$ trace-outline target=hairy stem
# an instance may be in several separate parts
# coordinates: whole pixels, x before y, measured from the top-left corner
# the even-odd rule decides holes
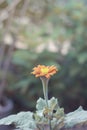
[[[41,79],[43,87],[44,98],[46,103],[46,107],[49,108],[48,101],[48,85],[49,79],[48,79],[44,77],[39,78]],[[49,126],[49,130],[52,130],[51,125],[51,120],[49,118],[49,112],[48,115],[48,120]]]
[[[47,78],[43,77],[41,77],[41,79],[43,87],[44,98],[46,102],[46,107],[48,107],[48,82],[49,80]]]

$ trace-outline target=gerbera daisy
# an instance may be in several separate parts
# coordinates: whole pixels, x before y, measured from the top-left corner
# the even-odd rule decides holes
[[[44,77],[49,78],[57,72],[57,68],[53,65],[52,66],[38,65],[38,66],[33,68],[33,70],[32,74],[36,75],[34,76],[37,77]]]

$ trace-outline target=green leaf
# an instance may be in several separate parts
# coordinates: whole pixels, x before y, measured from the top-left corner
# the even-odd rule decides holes
[[[47,109],[45,102],[45,100],[41,98],[38,99],[36,107],[37,109],[35,116],[35,119],[38,125],[41,127],[41,125],[45,124],[44,123],[48,125],[48,119],[44,117],[44,112],[46,112],[46,110],[49,114],[48,115],[52,116],[51,122],[52,126],[52,128],[55,128],[57,124],[58,125],[58,129],[62,128],[64,124],[63,121],[64,123],[64,113],[63,109],[59,107],[58,102],[58,100],[54,97],[53,97],[49,100],[48,101],[48,106],[49,106]],[[55,113],[52,111],[55,110]]]
[[[49,107],[53,110],[57,110],[59,106],[58,103],[58,99],[57,99],[53,97],[49,100],[48,104],[49,102]]]
[[[36,127],[36,125],[33,119],[33,113],[31,112],[21,112],[16,115],[12,115],[7,117],[0,120],[0,125],[7,125],[14,124],[16,128],[20,128],[22,130],[34,130]]]
[[[45,105],[45,100],[41,98],[40,97],[37,101],[36,108],[38,110],[43,110],[45,108],[46,104]]]
[[[78,62],[82,64],[87,61],[87,52],[84,52],[78,55]]]
[[[28,80],[30,79],[24,79],[20,81],[13,86],[16,88],[18,88],[27,87],[30,81]]]
[[[21,65],[26,67],[30,66],[28,65],[30,64],[34,61],[36,60],[38,55],[36,53],[30,52],[27,50],[26,51],[22,50],[17,50],[19,51],[15,51],[13,55],[12,62],[13,63],[17,65]]]
[[[65,127],[68,128],[72,127],[79,124],[80,126],[80,123],[87,122],[87,111],[83,110],[81,106],[79,108],[73,112],[69,112],[71,113],[66,114],[65,121]]]
[[[41,98],[40,97],[37,101],[36,108],[38,110],[43,110],[46,106],[45,100]],[[50,108],[53,108],[53,106],[57,107],[56,106],[58,107],[58,100],[56,98],[52,97],[49,101],[48,99],[48,104]],[[55,109],[55,108],[54,107],[54,109]]]

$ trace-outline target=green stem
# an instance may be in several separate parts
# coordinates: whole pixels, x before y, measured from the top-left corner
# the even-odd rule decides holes
[[[48,81],[50,80],[44,77],[41,77],[41,79],[43,87],[44,98],[46,102],[46,107],[48,107]]]
[[[48,108],[49,107],[48,102],[48,81],[50,80],[44,77],[39,78],[41,79],[43,87],[44,98],[46,102],[46,107]],[[48,119],[49,125],[49,129],[52,130],[51,125],[51,121],[52,120]]]

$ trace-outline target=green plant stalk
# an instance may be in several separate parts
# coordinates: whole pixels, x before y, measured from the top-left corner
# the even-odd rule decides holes
[[[39,78],[41,79],[43,87],[44,98],[46,103],[46,107],[49,108],[48,101],[48,85],[49,79],[48,79],[44,77]],[[49,129],[52,130],[51,125],[51,121],[52,120],[48,119],[49,123]],[[48,115],[49,117],[49,114]]]
[[[48,104],[48,81],[50,80],[44,77],[39,78],[41,79],[43,87],[44,98],[46,103],[46,107],[48,108],[49,107]]]

